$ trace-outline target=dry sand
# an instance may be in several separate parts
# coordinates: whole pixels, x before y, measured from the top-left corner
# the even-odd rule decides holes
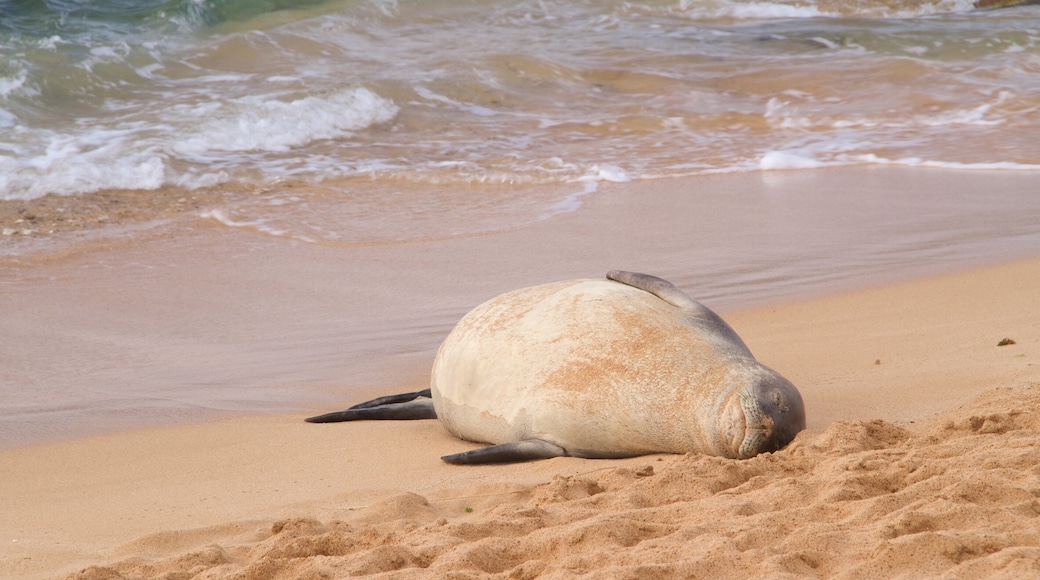
[[[1037,256],[1034,178],[970,173],[850,170],[653,183],[591,195],[582,211],[492,235],[357,248],[298,244],[194,220],[130,239],[108,238],[100,246],[45,258],[17,257],[4,262],[0,308],[5,338],[0,384],[24,397],[26,412],[5,415],[0,452],[0,578],[312,578],[385,573],[392,577],[858,577],[1026,577],[1040,574],[1040,259],[1028,259],[843,292],[883,275],[886,283],[996,256]],[[420,386],[438,341],[463,312],[489,296],[526,284],[599,273],[618,267],[662,274],[721,311],[759,358],[795,382],[806,401],[810,428],[785,450],[743,462],[695,456],[655,456],[616,461],[563,458],[517,465],[462,467],[443,464],[438,456],[474,446],[454,439],[436,421],[310,425],[301,420],[307,413],[273,414],[125,430],[127,425],[157,422],[143,405],[152,397],[161,410],[249,395],[282,404],[279,393],[312,388],[347,405],[365,389],[386,393]],[[776,268],[768,277],[747,279],[725,268],[759,259]],[[20,431],[40,440],[114,426],[122,432],[22,445]],[[736,310],[726,297],[759,304],[773,293],[789,301]],[[46,398],[80,390],[84,398],[48,408]],[[978,192],[999,185],[1004,195],[1000,208]],[[130,400],[115,419],[95,415],[125,400]]]
[[[1,451],[0,576],[102,578],[291,578],[386,574],[392,577],[695,577],[896,577],[1023,577],[1040,575],[1040,457],[1040,260],[1029,260],[808,300],[726,314],[762,360],[786,373],[805,394],[812,426],[783,451],[743,461],[696,456],[656,456],[614,461],[564,458],[510,466],[460,467],[442,464],[437,456],[470,446],[450,437],[436,421],[309,425],[299,415],[250,417],[202,424],[154,428]],[[997,347],[1005,336],[1016,344]]]

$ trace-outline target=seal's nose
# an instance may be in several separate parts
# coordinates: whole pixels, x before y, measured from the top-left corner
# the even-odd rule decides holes
[[[805,426],[804,404],[798,391],[790,382],[771,369],[765,369],[766,373],[761,379],[741,393],[741,405],[744,411],[746,422],[746,433],[739,452],[740,458],[749,458],[761,453],[777,451],[787,445]]]

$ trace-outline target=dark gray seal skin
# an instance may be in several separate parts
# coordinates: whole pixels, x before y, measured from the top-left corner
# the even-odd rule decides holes
[[[605,279],[558,282],[510,292],[487,301],[463,317],[441,345],[433,366],[430,389],[375,399],[341,411],[307,419],[310,423],[376,419],[439,419],[450,432],[461,439],[492,444],[488,447],[442,457],[447,463],[470,464],[524,461],[554,457],[616,458],[658,453],[699,453],[742,459],[783,448],[806,426],[803,400],[795,387],[782,376],[757,361],[742,340],[723,319],[664,279],[644,274],[612,270]]]

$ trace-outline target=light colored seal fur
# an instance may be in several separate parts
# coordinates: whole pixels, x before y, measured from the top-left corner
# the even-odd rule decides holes
[[[547,441],[581,457],[619,457],[661,452],[698,452],[741,459],[778,448],[790,440],[768,444],[779,420],[789,423],[790,438],[804,427],[804,412],[798,391],[776,372],[758,363],[736,333],[713,312],[682,295],[689,303],[677,306],[640,288],[609,280],[579,280],[543,285],[507,293],[482,304],[465,316],[443,342],[433,366],[431,388],[436,414],[451,432],[462,439],[497,444],[535,439]]]
[[[442,343],[433,366],[430,391],[393,396],[354,407],[405,408],[404,414],[367,417],[368,409],[355,410],[356,416],[328,420],[351,420],[361,418],[426,418],[435,415],[456,437],[493,446],[445,457],[450,463],[480,463],[523,460],[564,455],[593,458],[622,457],[656,453],[696,452],[732,458],[745,458],[784,447],[805,425],[804,407],[797,389],[781,375],[756,361],[742,340],[720,317],[664,280],[648,275],[614,271],[607,278],[559,282],[509,292],[485,302],[464,316]],[[432,396],[432,409],[416,396]]]

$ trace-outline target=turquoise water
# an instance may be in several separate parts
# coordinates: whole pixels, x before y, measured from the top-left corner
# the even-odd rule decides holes
[[[107,0],[103,2],[5,2],[0,9],[0,199],[30,199],[51,193],[80,196],[111,189],[150,191],[165,187],[190,189],[238,182],[269,188],[289,180],[332,184],[358,177],[381,184],[561,184],[725,172],[867,164],[962,167],[1015,171],[1040,169],[1040,151],[1032,145],[1040,126],[1040,7],[975,12],[967,2],[916,3],[819,1],[782,3],[711,0],[672,2],[455,1],[407,2],[349,0],[252,2]],[[545,199],[545,210],[563,200]]]

